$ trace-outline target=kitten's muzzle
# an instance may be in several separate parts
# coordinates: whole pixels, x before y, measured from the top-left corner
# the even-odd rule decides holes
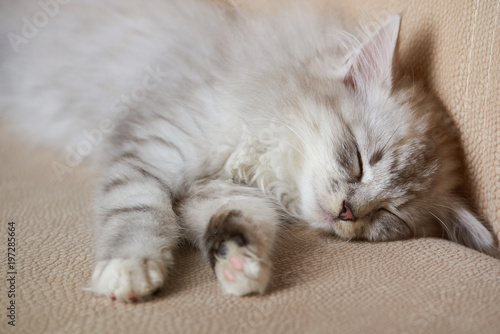
[[[338,218],[344,221],[356,221],[357,219],[352,212],[350,203],[345,201],[343,201],[342,208],[341,212],[339,213]]]

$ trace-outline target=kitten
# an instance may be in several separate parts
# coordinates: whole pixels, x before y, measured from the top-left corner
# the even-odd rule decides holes
[[[28,43],[11,42],[19,54],[11,57],[3,48],[2,108],[5,115],[41,138],[54,141],[66,140],[63,146],[84,156],[82,134],[101,151],[99,165],[103,172],[96,203],[97,235],[97,262],[91,280],[92,292],[123,301],[143,300],[165,284],[174,259],[171,253],[182,237],[197,246],[210,263],[224,292],[236,295],[264,292],[271,276],[271,255],[281,219],[304,220],[311,226],[348,240],[388,241],[417,237],[444,237],[490,255],[496,254],[495,239],[485,226],[472,214],[462,196],[463,176],[458,139],[451,121],[419,84],[392,80],[392,63],[400,22],[399,16],[393,16],[360,42],[342,28],[335,14],[303,4],[261,15],[224,10],[200,0],[168,1],[152,0],[138,7],[131,1],[91,1],[81,4],[68,4]]]

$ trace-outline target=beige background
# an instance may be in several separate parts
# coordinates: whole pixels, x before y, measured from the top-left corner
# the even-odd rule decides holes
[[[13,329],[7,326],[6,311],[0,311],[0,332],[33,333],[296,333],[500,333],[500,261],[444,240],[428,239],[376,244],[341,242],[310,231],[286,229],[275,256],[276,266],[273,284],[266,296],[238,298],[222,295],[211,270],[196,251],[184,246],[177,253],[177,265],[166,287],[153,302],[130,305],[111,302],[83,291],[93,265],[93,225],[90,204],[95,185],[95,174],[84,168],[77,168],[63,181],[59,181],[50,164],[60,159],[50,150],[33,149],[18,135],[12,134],[5,123],[0,128],[0,241],[0,269],[6,273],[6,222],[16,221],[18,235],[17,326]],[[337,5],[349,17],[381,17],[390,12],[402,12],[403,18],[398,53],[404,68],[423,80],[441,99],[458,124],[461,131],[472,192],[478,209],[494,226],[496,233],[500,233],[500,118],[498,98],[499,86],[499,27],[500,1],[405,1],[341,0]],[[0,290],[0,310],[6,310],[6,286],[5,281]]]

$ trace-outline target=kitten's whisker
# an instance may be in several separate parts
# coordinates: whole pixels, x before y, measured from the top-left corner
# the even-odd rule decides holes
[[[429,211],[428,212],[438,220],[444,228],[448,234],[448,236],[452,236],[453,235],[448,227],[438,216],[433,213]]]
[[[442,205],[434,203],[429,203],[429,206],[436,207],[437,209],[437,207],[441,208],[445,208],[450,210],[454,210],[454,208],[450,206]]]
[[[401,126],[402,125],[399,125],[394,132],[393,132],[384,145],[382,149],[385,152],[383,153],[387,152],[387,150],[389,146],[389,145],[393,138],[399,130]]]
[[[298,132],[289,125],[282,121],[280,121],[273,119],[259,119],[279,124],[284,126],[297,136],[302,142],[305,145],[307,145],[306,142],[303,137],[298,134]],[[304,153],[295,146],[290,143],[291,142],[286,141],[286,145],[287,144],[293,148],[305,158],[306,157]]]
[[[259,120],[263,120],[275,123],[282,125],[283,125],[287,128],[293,133],[301,140],[304,145],[306,144],[306,142],[303,137],[298,134],[298,132],[285,122],[273,119],[261,119]]]
[[[299,153],[303,156],[302,157],[306,158],[305,154],[295,146],[293,145],[287,141],[288,142],[284,142],[288,145],[294,149]]]
[[[287,235],[282,235],[281,237],[286,240],[293,241],[298,240],[302,241],[306,241],[307,240],[299,235],[301,234],[294,233],[293,228],[283,228],[282,231],[283,232],[287,233]],[[288,240],[287,238],[288,236]]]
[[[349,243],[352,239],[352,237],[346,240],[344,240],[340,243],[339,244],[339,245],[343,245]]]

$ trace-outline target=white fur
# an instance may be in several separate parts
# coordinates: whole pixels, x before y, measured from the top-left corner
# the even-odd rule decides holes
[[[165,277],[165,270],[162,262],[157,262],[150,259],[113,259],[108,261],[99,261],[93,273],[90,289],[97,294],[103,295],[121,301],[133,301],[152,293],[163,285]]]

